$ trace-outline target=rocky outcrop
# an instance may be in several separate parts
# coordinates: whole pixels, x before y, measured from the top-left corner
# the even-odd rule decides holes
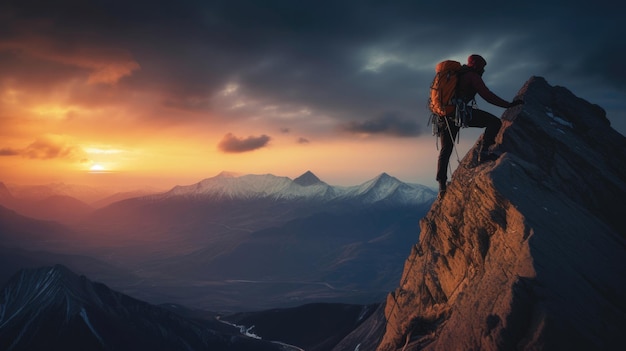
[[[435,202],[429,212],[420,222],[420,240],[407,259],[399,287],[387,297],[385,310],[386,332],[377,350],[603,350],[620,349],[626,324],[626,189],[626,138],[612,129],[602,109],[575,96],[565,88],[550,86],[542,77],[532,77],[517,94],[526,104],[506,110],[494,150],[501,155],[496,161],[476,164],[476,146],[465,157],[454,174],[446,195]]]

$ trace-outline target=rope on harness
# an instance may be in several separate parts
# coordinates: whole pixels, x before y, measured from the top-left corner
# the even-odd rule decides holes
[[[457,158],[457,162],[460,164],[461,163],[457,148],[455,147],[454,146],[454,138],[451,131],[450,125],[448,120],[445,116],[444,118],[448,132],[452,141],[452,146]],[[460,128],[457,134],[457,143],[461,142],[460,141]],[[452,176],[452,170],[450,165],[448,162],[448,166],[450,173],[450,179]]]
[[[436,144],[436,149],[439,150],[438,142],[439,136],[441,132],[438,121],[439,116],[433,112],[428,120],[427,126],[432,124],[432,135],[437,137],[435,138]]]

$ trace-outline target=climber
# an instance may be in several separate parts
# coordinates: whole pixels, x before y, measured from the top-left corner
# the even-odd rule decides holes
[[[495,143],[495,138],[502,124],[499,118],[488,112],[475,108],[472,103],[477,93],[487,102],[500,107],[507,108],[523,104],[523,100],[516,100],[509,102],[499,97],[489,90],[482,79],[482,74],[487,63],[484,58],[479,55],[473,54],[468,57],[467,64],[463,66],[458,76],[458,81],[456,91],[456,96],[461,99],[468,109],[471,109],[471,118],[467,122],[467,127],[485,128],[478,160],[479,163],[497,159],[498,155],[489,152],[489,147]],[[440,196],[445,193],[447,186],[447,170],[454,143],[460,127],[450,122],[448,118],[441,118],[446,122],[440,135],[441,149],[438,158],[436,179],[439,184],[439,190]]]

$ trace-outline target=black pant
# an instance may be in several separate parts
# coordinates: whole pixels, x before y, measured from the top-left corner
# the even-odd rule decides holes
[[[477,109],[472,109],[472,118],[468,123],[468,127],[486,128],[483,136],[483,140],[480,149],[480,153],[487,153],[488,147],[495,143],[495,138],[499,131],[502,124],[501,120],[497,117],[488,112]],[[447,125],[444,123],[445,129],[441,130],[440,137],[441,147],[438,159],[436,180],[440,182],[447,180],[447,171],[449,160],[453,150],[455,140],[460,127],[455,126],[453,121],[449,120]],[[447,130],[449,124],[450,131]]]

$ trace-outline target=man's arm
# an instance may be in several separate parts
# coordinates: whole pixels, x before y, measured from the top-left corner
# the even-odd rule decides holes
[[[518,104],[511,103],[501,98],[489,90],[485,84],[482,78],[478,75],[474,75],[472,78],[472,84],[476,90],[479,95],[487,102],[500,107],[507,108],[517,105]]]

